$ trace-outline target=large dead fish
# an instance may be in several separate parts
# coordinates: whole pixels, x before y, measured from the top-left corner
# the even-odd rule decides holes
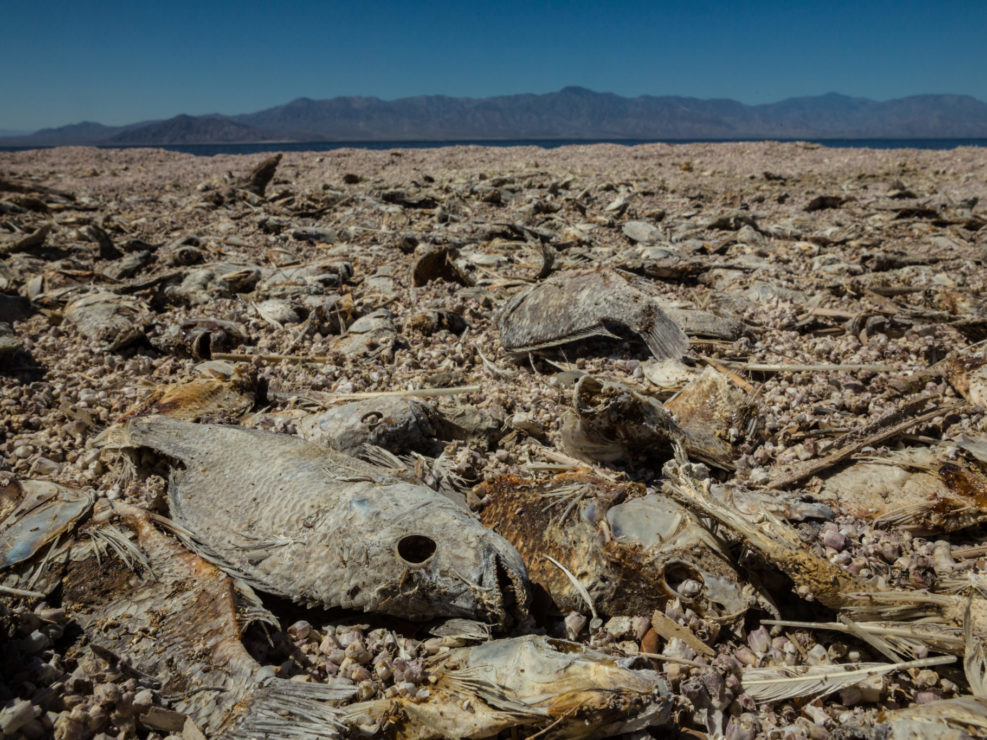
[[[282,595],[300,603],[380,612],[411,619],[429,619],[441,616],[469,616],[503,625],[527,611],[527,576],[521,556],[507,541],[484,527],[465,510],[425,486],[396,477],[393,472],[291,436],[230,426],[189,423],[161,417],[144,417],[110,431],[107,447],[149,447],[176,461],[168,490],[171,518],[191,533],[190,546],[261,591]]]
[[[641,484],[613,483],[591,473],[579,471],[558,476],[546,483],[506,476],[479,485],[476,494],[489,500],[481,511],[481,521],[509,539],[525,558],[532,583],[551,600],[544,607],[561,612],[585,608],[583,589],[592,602],[592,608],[604,615],[648,614],[676,597],[700,614],[718,617],[741,614],[758,601],[753,587],[744,584],[718,540],[688,511],[671,500],[652,495],[644,496]]]
[[[530,288],[511,299],[498,316],[501,344],[509,351],[527,351],[546,348],[593,337],[620,338],[613,330],[622,328],[639,335],[656,358],[680,357],[688,348],[688,339],[682,331],[665,313],[651,295],[640,290],[618,272],[609,267],[586,270],[572,270],[560,273]]]
[[[547,738],[608,737],[668,723],[673,703],[667,684],[657,672],[630,668],[623,661],[574,643],[538,636],[524,636],[454,650],[439,656],[429,667],[429,696],[425,701],[403,698],[357,703],[341,710],[343,722],[365,735],[413,740],[437,738],[486,738],[524,727],[526,736]]]
[[[90,493],[43,481],[17,481],[0,490],[0,574],[19,587],[30,585],[31,589],[0,587],[18,595],[47,595],[60,588],[62,605],[86,633],[93,652],[154,687],[172,708],[188,717],[211,738],[337,737],[341,728],[334,710],[324,702],[347,700],[356,690],[350,682],[305,685],[276,677],[249,655],[239,639],[244,627],[240,614],[272,619],[257,603],[253,593],[216,567],[186,549],[160,527],[171,528],[169,521],[136,507],[101,500],[93,517],[87,517],[95,497]]]
[[[80,540],[65,571],[63,605],[88,634],[91,643],[100,654],[137,669],[145,680],[152,680],[159,693],[168,699],[172,708],[190,717],[208,737],[233,739],[294,737],[336,738],[342,728],[328,702],[350,699],[355,690],[350,682],[336,681],[326,684],[302,684],[276,677],[249,655],[239,638],[244,626],[238,617],[234,579],[185,548],[153,523],[154,516],[136,507],[117,505],[124,527],[96,528],[94,540]],[[108,537],[126,560],[97,553],[95,544]],[[136,543],[128,537],[127,531],[136,533]]]

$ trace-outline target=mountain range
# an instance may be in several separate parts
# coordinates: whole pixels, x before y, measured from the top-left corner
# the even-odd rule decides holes
[[[0,146],[98,145],[102,146],[232,144],[273,142],[552,139],[724,139],[987,138],[987,103],[965,95],[919,95],[882,102],[832,93],[819,96],[793,98],[770,104],[747,105],[733,100],[645,96],[631,98],[569,86],[555,93],[473,98],[422,96],[387,101],[372,97],[340,97],[323,100],[300,98],[286,104],[249,114],[188,116],[116,126],[85,122],[0,139]]]

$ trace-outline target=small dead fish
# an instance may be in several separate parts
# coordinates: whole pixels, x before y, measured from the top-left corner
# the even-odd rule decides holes
[[[602,462],[626,461],[636,464],[660,464],[671,458],[673,441],[680,440],[690,456],[722,469],[731,470],[736,452],[729,439],[742,439],[753,419],[750,397],[721,374],[709,367],[701,376],[693,380],[674,397],[663,403],[626,385],[585,375],[578,380],[573,393],[573,410],[564,418],[562,428],[563,443],[568,453],[582,460]]]
[[[576,384],[573,393],[574,410],[565,417],[562,429],[563,443],[568,453],[582,460],[608,462],[623,461],[660,463],[672,457],[672,439],[680,434],[671,415],[660,402],[619,383],[599,380],[589,375],[583,375]]]
[[[525,613],[527,606],[527,575],[520,555],[507,541],[481,525],[469,513],[429,488],[402,480],[388,471],[293,436],[229,426],[186,423],[162,417],[137,418],[107,434],[108,447],[148,447],[185,465],[172,471],[168,501],[173,520],[193,534],[190,546],[257,588],[303,603],[374,611],[411,619],[459,616],[487,619],[502,626]]]
[[[342,452],[355,455],[366,443],[378,446],[398,455],[411,450],[427,453],[430,439],[436,435],[430,420],[436,413],[430,407],[418,400],[394,397],[380,397],[344,404],[304,418],[297,422],[299,436]]]
[[[80,334],[95,342],[108,351],[114,351],[137,341],[145,336],[145,331],[150,322],[150,313],[145,305],[132,297],[106,292],[95,292],[87,295],[73,301],[65,307],[65,320],[76,328]]]
[[[358,319],[350,326],[345,335],[337,338],[332,342],[331,349],[349,356],[355,356],[364,355],[373,357],[393,352],[393,346],[397,338],[397,332],[392,315],[387,309],[378,309]]]
[[[196,421],[209,416],[215,420],[218,414],[236,419],[254,405],[253,379],[234,376],[231,380],[216,378],[199,378],[176,384],[161,385],[153,389],[149,395],[125,413],[119,420],[123,420],[136,416],[160,415],[187,421]]]
[[[489,502],[481,511],[481,521],[514,543],[526,561],[532,584],[550,597],[549,610],[562,613],[585,608],[584,597],[565,572],[547,558],[553,558],[578,580],[601,615],[650,613],[676,597],[699,613],[720,616],[741,614],[756,602],[752,588],[745,586],[716,538],[688,511],[672,501],[652,495],[642,497],[640,484],[617,484],[585,472],[563,474],[544,484],[509,476],[485,482],[476,488],[477,497],[489,496]]]
[[[163,335],[161,343],[166,350],[174,351],[179,354],[207,360],[211,358],[213,352],[227,352],[236,347],[249,342],[249,338],[244,328],[235,322],[208,318],[189,318],[169,327]]]
[[[623,328],[639,335],[656,358],[680,357],[688,348],[688,339],[679,327],[670,319],[651,295],[640,290],[620,273],[610,267],[588,270],[572,270],[560,273],[532,287],[511,299],[498,316],[501,343],[507,350],[521,352],[551,347],[592,337],[620,338],[612,329]]]
[[[428,740],[434,738],[487,738],[524,727],[524,735],[548,738],[609,737],[669,723],[673,701],[668,685],[656,671],[630,668],[621,660],[575,643],[539,636],[528,636],[493,641],[444,653],[429,668],[429,696],[426,700],[401,698],[363,702],[341,709],[342,720],[361,734],[405,740]]]
[[[673,414],[684,434],[683,443],[688,454],[693,458],[726,470],[732,470],[736,453],[733,442],[742,440],[756,421],[756,416],[750,395],[739,387],[724,374],[708,366],[699,378],[692,381],[673,398],[665,402],[665,408]]]
[[[953,460],[946,459],[943,451],[932,448],[913,448],[861,461],[827,479],[818,497],[847,514],[887,525],[903,527],[917,534],[936,534],[955,531],[987,521],[987,477],[977,464],[967,464],[960,458]]]

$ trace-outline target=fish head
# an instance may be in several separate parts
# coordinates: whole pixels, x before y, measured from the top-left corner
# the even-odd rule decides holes
[[[468,617],[491,623],[502,629],[527,615],[529,603],[528,577],[522,557],[509,542],[484,526],[450,502],[449,508],[442,506],[433,509],[430,514],[404,517],[372,534],[365,553],[367,590],[362,608],[411,619],[423,620],[439,617]]]

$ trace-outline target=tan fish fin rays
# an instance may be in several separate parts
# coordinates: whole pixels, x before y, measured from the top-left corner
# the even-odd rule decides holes
[[[344,726],[340,721],[340,710],[327,706],[327,702],[348,700],[357,691],[350,682],[339,682],[326,684],[302,683],[274,678],[250,695],[250,710],[239,724],[230,731],[219,736],[227,740],[253,740],[260,738],[332,739],[342,737]]]
[[[741,678],[744,691],[757,701],[772,702],[804,697],[821,698],[841,689],[893,671],[948,664],[956,661],[954,656],[940,656],[901,663],[859,663],[811,666],[777,666],[747,669]]]
[[[158,580],[149,559],[137,543],[122,530],[111,524],[103,524],[89,529],[88,533],[92,540],[93,546],[97,554],[104,552],[109,548],[115,553],[128,569],[137,573],[148,573],[153,579]]]
[[[972,693],[979,698],[987,698],[987,653],[985,649],[983,640],[984,634],[983,626],[984,616],[977,613],[983,609],[984,603],[982,599],[976,599],[971,595],[968,601],[964,616],[964,640],[965,646],[963,660],[964,671]],[[980,609],[975,611],[974,606],[976,600]]]
[[[502,687],[487,678],[493,667],[478,665],[450,671],[443,675],[441,681],[451,690],[469,697],[479,697],[493,709],[520,719],[539,718],[550,717],[550,712],[509,698]]]

